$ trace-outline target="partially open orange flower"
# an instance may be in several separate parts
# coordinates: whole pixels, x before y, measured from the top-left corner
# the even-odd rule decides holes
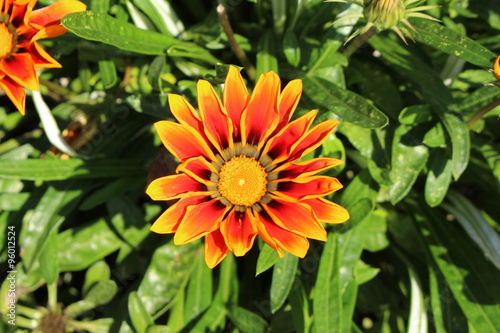
[[[58,68],[62,66],[55,60],[38,44],[38,40],[46,38],[59,36],[67,31],[59,22],[67,14],[86,10],[86,5],[77,0],[62,0],[41,9],[33,10],[37,0],[0,0],[0,86],[21,113],[25,114],[25,100],[26,94],[24,88],[32,90],[39,90],[38,76],[35,68]]]
[[[262,75],[250,97],[239,71],[231,66],[226,80],[222,103],[210,83],[204,80],[197,82],[199,113],[181,95],[169,94],[170,110],[180,123],[159,120],[155,127],[165,147],[181,162],[177,169],[177,174],[158,178],[149,185],[147,192],[154,200],[180,199],[165,211],[152,226],[151,230],[158,233],[175,233],[174,244],[184,244],[205,236],[205,259],[208,266],[214,268],[231,250],[237,256],[243,256],[252,246],[257,234],[283,257],[283,250],[303,258],[309,249],[308,238],[326,241],[327,235],[322,223],[342,223],[350,217],[343,207],[321,198],[343,187],[336,178],[315,174],[344,162],[336,159],[322,157],[300,162],[293,162],[320,146],[338,124],[338,120],[329,120],[310,128],[318,111],[314,110],[295,120],[290,122],[302,92],[302,82],[298,80],[291,81],[280,93],[280,79],[273,71]]]

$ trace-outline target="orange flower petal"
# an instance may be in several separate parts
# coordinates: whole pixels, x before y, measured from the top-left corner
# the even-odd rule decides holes
[[[50,5],[36,10],[31,12],[29,19],[30,24],[38,28],[45,27],[51,24],[58,23],[66,15],[71,13],[85,11],[86,9],[86,5],[80,1],[72,0],[60,0]]]
[[[253,215],[252,217],[248,209],[243,213],[237,212],[233,209],[225,219],[221,223],[220,230],[225,240],[227,247],[237,256],[243,256],[249,251],[253,244],[255,237],[258,234]]]
[[[24,115],[25,113],[25,107],[26,93],[23,87],[18,84],[12,80],[8,77],[4,77],[0,79],[0,87],[6,94],[21,114]]]
[[[229,250],[225,243],[224,239],[219,229],[218,229],[206,235],[205,240],[204,248],[205,256],[205,261],[208,267],[212,268],[219,264],[226,256]]]
[[[210,179],[213,171],[215,174],[217,171],[212,164],[208,162],[202,157],[194,157],[189,159],[188,159],[180,164],[177,168],[176,173],[182,172],[201,183],[205,184],[207,186],[214,184]]]
[[[494,63],[493,72],[497,79],[500,80],[500,55],[495,59]]]
[[[67,30],[64,26],[60,25],[51,25],[40,29],[31,39],[31,41],[36,41],[40,39],[56,37],[61,35],[67,32]]]
[[[299,102],[302,93],[303,87],[301,80],[294,80],[289,82],[283,90],[280,96],[279,103],[279,112],[281,120],[279,126],[278,124],[278,129],[280,129],[286,125],[289,121],[293,114]]]
[[[150,228],[150,230],[156,233],[163,234],[175,233],[181,221],[185,214],[186,210],[188,206],[196,205],[211,199],[210,196],[191,196],[189,197],[182,198],[172,205],[164,212],[161,214]]]
[[[267,215],[265,211],[261,211],[257,216],[261,223],[257,223],[259,235],[267,244],[277,251],[280,257],[284,257],[284,254],[281,249],[283,249],[292,254],[302,258],[306,255],[309,248],[309,241],[304,237],[282,228],[274,223],[269,215]]]
[[[154,124],[162,142],[167,149],[176,157],[181,161],[188,158],[200,156],[203,156],[211,160],[215,160],[215,156],[205,140],[198,132],[191,127],[168,121],[159,121]]]
[[[266,205],[262,205],[267,212],[272,218],[275,224],[285,229],[293,232],[299,235],[314,239],[325,241],[327,240],[327,235],[326,231],[317,219],[310,207],[299,202],[290,202],[274,196],[272,196],[272,201]]]
[[[0,67],[5,75],[10,77],[14,81],[20,85],[28,89],[33,90],[39,90],[38,76],[35,69],[35,65],[31,56],[27,53],[17,53],[12,55],[9,60],[5,59],[0,59]]]
[[[154,179],[149,185],[146,192],[153,200],[171,200],[186,196],[191,193],[207,192],[206,186],[186,175],[183,174],[179,175],[172,175]]]
[[[232,146],[233,142],[232,131],[233,129],[232,122],[226,113],[218,96],[210,83],[204,80],[200,80],[197,85],[198,101],[198,106],[205,129],[205,133],[212,143],[221,153],[226,148]]]
[[[37,42],[33,42],[27,47],[35,64],[35,67],[40,68],[61,68],[62,66],[45,51]]]
[[[314,158],[309,160],[296,163],[287,163],[280,166],[273,170],[273,172],[279,172],[279,179],[275,180],[278,182],[296,179],[298,177],[307,177],[327,169],[340,165],[344,163],[344,161],[337,159],[319,157],[321,158]]]
[[[313,110],[285,126],[277,135],[270,139],[263,151],[263,155],[267,154],[269,156],[273,159],[273,165],[287,159],[289,155],[292,144],[296,142],[305,134],[312,123],[317,113],[317,110]]]
[[[242,114],[248,103],[249,97],[247,88],[239,71],[236,67],[230,66],[225,82],[223,94],[223,102],[229,116],[232,120],[233,125],[235,128],[235,133],[233,133],[233,138],[237,141],[241,140],[240,129],[240,122]]]
[[[275,129],[280,119],[279,116],[277,106],[280,89],[280,78],[273,72],[269,72],[261,75],[255,87],[247,107],[242,114],[240,125],[242,138],[242,143],[247,144],[254,145],[260,148],[268,137]]]
[[[199,115],[189,102],[183,97],[179,95],[175,94],[168,94],[168,100],[171,112],[174,116],[181,124],[185,124],[195,129],[201,133],[203,126],[200,119]]]
[[[303,137],[295,144],[291,154],[288,160],[292,161],[296,160],[314,150],[319,146],[326,140],[328,136],[335,128],[339,122],[338,120],[326,120],[313,128]]]
[[[195,240],[219,228],[220,223],[226,213],[229,209],[217,199],[213,199],[207,202],[193,206],[188,207],[183,219],[180,224],[174,237],[174,244],[178,245],[187,243]]]
[[[327,176],[310,176],[312,177],[298,178],[293,181],[282,182],[278,183],[276,195],[284,194],[286,196],[299,200],[317,198],[325,196],[338,190],[343,187],[336,178]]]
[[[305,200],[301,201],[310,206],[319,220],[325,223],[342,223],[346,221],[350,218],[349,212],[343,207],[335,203],[321,198]]]
[[[3,12],[8,12],[5,9],[12,5],[12,10],[10,14],[9,22],[13,23],[17,26],[23,25],[28,25],[29,19],[29,15],[31,12],[37,1],[38,0],[29,0],[15,1],[15,5],[13,0],[7,0],[5,4],[6,7]]]

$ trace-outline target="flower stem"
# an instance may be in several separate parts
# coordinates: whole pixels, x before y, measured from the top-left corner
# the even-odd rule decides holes
[[[55,311],[57,308],[57,279],[56,281],[50,284],[47,284],[48,296],[48,307],[49,311]]]
[[[374,27],[371,27],[370,29],[356,37],[346,48],[343,52],[344,55],[348,58],[353,54],[362,46],[372,37],[378,33],[378,29]]]
[[[68,99],[76,95],[70,90],[63,87],[58,84],[52,82],[41,78],[39,78],[39,83],[46,87],[52,92],[58,95],[58,96],[62,96],[63,98]]]
[[[240,46],[236,40],[234,36],[234,32],[229,21],[227,13],[225,8],[221,3],[217,7],[217,12],[223,29],[228,39],[231,49],[242,65],[244,66],[245,70],[252,81],[255,81],[256,75],[256,69],[248,58],[244,50]]]
[[[491,102],[485,106],[479,109],[467,122],[467,126],[470,130],[471,129],[477,121],[481,119],[483,116],[496,107],[500,105],[500,98]]]

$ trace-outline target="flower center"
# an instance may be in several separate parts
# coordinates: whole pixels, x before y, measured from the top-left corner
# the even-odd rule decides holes
[[[221,167],[219,173],[218,192],[234,205],[246,206],[250,207],[256,203],[266,194],[267,188],[267,174],[259,162],[254,157],[248,157],[244,155],[240,155],[232,158]]]
[[[11,53],[13,49],[14,44],[15,36],[10,30],[8,25],[6,23],[0,22],[0,59],[3,59],[8,57]]]

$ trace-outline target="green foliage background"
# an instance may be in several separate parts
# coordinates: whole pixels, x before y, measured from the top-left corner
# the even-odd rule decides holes
[[[61,22],[72,32],[44,43],[49,51],[57,56],[64,68],[42,72],[42,92],[61,129],[82,119],[87,123],[77,134],[86,143],[78,151],[80,157],[62,161],[49,142],[29,98],[26,117],[22,117],[2,95],[0,111],[0,240],[6,245],[8,230],[16,230],[17,327],[8,324],[8,280],[3,283],[0,295],[3,318],[0,330],[30,331],[45,324],[46,332],[57,332],[54,325],[62,319],[46,313],[62,313],[68,331],[109,332],[500,332],[500,127],[500,87],[485,85],[496,81],[489,71],[500,48],[500,7],[491,0],[431,0],[418,3],[441,6],[428,11],[442,23],[410,19],[419,32],[407,46],[391,31],[383,31],[356,47],[343,44],[351,32],[367,22],[355,18],[332,24],[339,16],[362,12],[359,6],[319,1],[229,0],[223,2],[238,44],[248,57],[243,73],[250,88],[260,73],[274,70],[284,81],[302,78],[305,90],[297,114],[319,108],[319,120],[338,117],[342,125],[314,154],[344,159],[346,164],[331,171],[346,187],[330,199],[347,207],[353,217],[343,225],[328,225],[328,243],[313,242],[305,259],[288,255],[280,260],[274,251],[259,241],[243,259],[230,255],[213,271],[204,264],[202,242],[174,247],[171,235],[155,235],[148,227],[168,205],[150,200],[143,191],[150,180],[175,170],[175,160],[166,153],[151,126],[156,120],[172,119],[165,97],[170,92],[181,94],[196,105],[196,80],[206,78],[220,89],[228,64],[243,65],[231,48],[216,11],[217,1],[188,0],[182,1],[91,0],[88,11],[69,15]],[[0,252],[3,273],[7,272],[7,245]]]

